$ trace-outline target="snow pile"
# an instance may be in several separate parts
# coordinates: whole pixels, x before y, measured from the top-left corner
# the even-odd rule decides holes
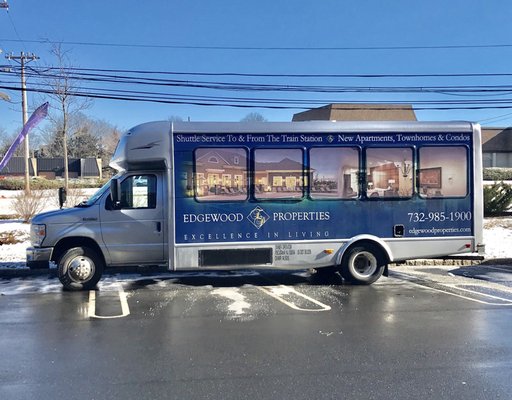
[[[503,218],[486,218],[484,224],[484,241],[486,248],[486,258],[493,259],[507,258],[512,260],[512,217]]]
[[[484,242],[486,246],[486,259],[504,259],[502,258],[512,259],[512,217],[507,218],[486,218],[484,226]],[[29,235],[30,225],[14,220],[8,220],[6,221],[0,221],[0,234],[8,232],[16,231],[16,237],[22,240],[21,243],[0,245],[0,268],[25,268],[26,248],[30,246],[29,239]],[[225,295],[220,292],[219,295]]]
[[[512,217],[500,217],[496,218],[486,218],[484,222],[484,242],[486,246],[486,259],[512,259]],[[30,225],[17,220],[0,220],[0,235],[9,232],[14,232],[20,243],[0,245],[0,269],[5,268],[26,268],[26,248],[30,246],[29,237]],[[14,215],[12,204],[13,199],[21,191],[12,191],[0,190],[0,215]],[[57,191],[48,191],[48,198],[46,204],[45,211],[54,210],[58,208]],[[92,195],[97,189],[84,189],[82,193],[86,195],[85,197]],[[219,295],[225,295],[220,292]]]
[[[17,240],[20,240],[20,243],[0,245],[0,268],[14,268],[25,267],[25,254],[26,248],[30,245],[29,236],[30,225],[22,223],[21,221],[0,221],[0,235],[11,232],[13,233]]]

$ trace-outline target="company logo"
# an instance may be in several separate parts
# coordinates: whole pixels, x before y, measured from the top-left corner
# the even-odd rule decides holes
[[[261,207],[257,206],[251,211],[247,217],[248,220],[258,229],[259,229],[267,222],[270,217]]]

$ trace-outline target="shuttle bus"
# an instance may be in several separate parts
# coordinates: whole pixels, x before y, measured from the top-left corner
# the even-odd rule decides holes
[[[418,122],[340,122],[323,121],[279,123],[190,123],[152,122],[133,127],[121,137],[110,165],[119,172],[113,179],[88,200],[75,207],[38,215],[32,221],[32,246],[27,251],[28,266],[34,267],[56,263],[60,280],[70,290],[91,289],[98,282],[105,267],[136,265],[165,265],[171,270],[259,268],[276,269],[314,269],[339,273],[348,281],[358,284],[371,284],[387,271],[387,264],[417,258],[431,258],[482,250],[483,212],[481,138],[479,125],[465,122],[430,123]]]

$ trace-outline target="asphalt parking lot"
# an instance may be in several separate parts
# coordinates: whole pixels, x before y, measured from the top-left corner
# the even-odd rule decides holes
[[[508,265],[478,266],[393,266],[390,276],[369,287],[345,285],[339,278],[325,278],[308,271],[290,272],[223,272],[139,274],[113,274],[105,276],[95,291],[75,293],[63,292],[57,279],[43,275],[0,279],[0,315],[2,319],[0,338],[0,399],[134,399],[181,398],[237,399],[268,398],[323,399],[341,398],[362,399],[509,399],[512,386],[512,285],[512,266]]]

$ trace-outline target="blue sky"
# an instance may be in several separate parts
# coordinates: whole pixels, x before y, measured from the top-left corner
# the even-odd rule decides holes
[[[192,0],[154,1],[71,1],[9,0],[9,13],[0,8],[0,48],[3,52],[0,64],[11,64],[3,57],[7,53],[33,52],[41,58],[31,66],[43,67],[56,64],[50,53],[51,44],[36,41],[62,42],[74,67],[85,68],[180,72],[310,75],[343,74],[486,74],[511,73],[512,43],[510,24],[512,1],[434,0],[426,2],[406,0],[322,0],[196,1]],[[177,116],[194,121],[238,121],[250,112],[258,112],[271,121],[290,121],[294,113],[309,108],[304,102],[296,109],[234,108],[230,107],[162,104],[113,100],[96,100],[86,114],[125,129],[138,123]],[[226,91],[167,86],[158,88],[139,85],[94,84],[87,82],[87,87],[172,93],[182,95],[240,97],[318,101],[309,105],[317,108],[323,99],[340,102],[363,101],[389,101],[408,103],[430,100],[512,99],[512,93],[467,95],[432,93],[341,93]],[[383,87],[481,86],[512,85],[512,76],[460,77],[389,77],[385,78],[289,77],[182,76],[166,76],[166,79],[284,85]],[[419,120],[467,120],[480,122],[484,125],[505,126],[512,123],[512,108],[478,110],[417,110]],[[20,95],[14,91],[0,89],[11,96],[13,104],[0,100],[0,127],[10,133],[18,128],[21,120]],[[0,74],[1,86],[20,79]],[[29,104],[34,108],[39,100],[29,93]],[[28,86],[36,82],[29,78]],[[504,104],[512,107],[512,101]]]

